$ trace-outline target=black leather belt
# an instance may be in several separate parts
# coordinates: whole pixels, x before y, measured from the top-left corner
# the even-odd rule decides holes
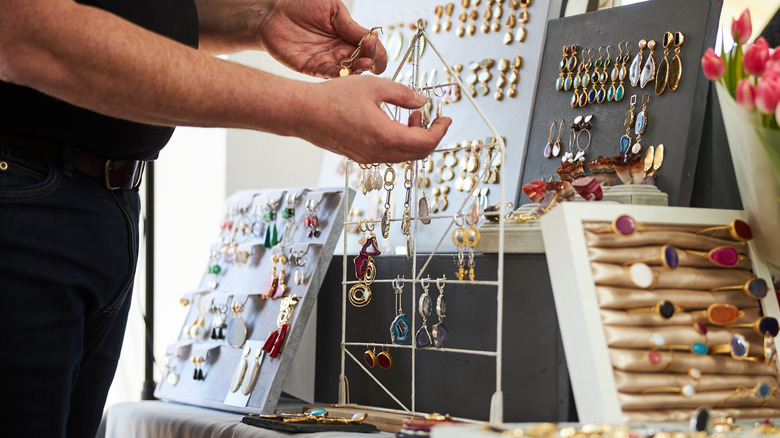
[[[80,149],[72,148],[71,160],[74,169],[99,181],[109,190],[128,189],[136,188],[140,185],[146,161],[137,160],[109,160],[97,157]],[[20,144],[58,160],[62,159],[62,145],[56,143],[2,134],[0,139],[6,139],[12,142]]]

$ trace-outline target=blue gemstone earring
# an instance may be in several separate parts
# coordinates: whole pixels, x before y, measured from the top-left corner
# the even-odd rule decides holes
[[[432,344],[432,339],[429,331],[427,327],[427,318],[430,314],[432,310],[432,301],[428,292],[429,282],[429,278],[422,279],[420,283],[423,290],[418,303],[418,311],[423,319],[421,326],[415,334],[416,348],[429,348]]]
[[[625,134],[620,138],[620,152],[623,154],[628,153],[632,141],[630,136],[630,132],[631,128],[634,124],[635,120],[635,116],[634,111],[637,99],[636,100],[636,95],[632,95],[630,99],[630,107],[625,116],[624,123],[626,130]]]
[[[395,292],[395,311],[396,315],[390,326],[391,342],[397,344],[403,344],[407,343],[409,339],[410,325],[402,310],[402,304],[403,282],[402,278],[399,276],[391,282]]]
[[[641,73],[640,78],[640,86],[643,90],[647,85],[647,84],[655,79],[656,73],[656,64],[653,55],[656,44],[655,40],[651,40],[646,44],[650,52]]]
[[[449,332],[442,322],[446,315],[446,305],[444,297],[444,283],[446,276],[437,279],[436,284],[439,291],[439,295],[437,299],[436,310],[438,317],[438,323],[432,326],[432,334],[434,343],[437,348],[441,348],[449,337]]]
[[[631,85],[635,87],[639,85],[640,79],[640,75],[642,70],[643,52],[644,48],[647,46],[647,42],[645,39],[641,39],[638,43],[639,51],[635,56],[630,66],[629,72],[629,76]]]
[[[647,94],[642,96],[642,102],[643,106],[641,111],[637,114],[634,126],[634,131],[637,136],[636,141],[632,147],[632,153],[637,154],[642,153],[641,139],[641,135],[646,131],[649,118],[647,112],[647,105],[650,100],[650,96],[651,95]]]

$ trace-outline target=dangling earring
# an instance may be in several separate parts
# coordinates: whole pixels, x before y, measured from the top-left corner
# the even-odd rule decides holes
[[[608,90],[607,95],[607,101],[611,101],[615,100],[617,88],[616,87],[620,66],[620,63],[623,56],[623,50],[622,48],[623,42],[618,43],[619,54],[616,58],[611,70],[610,77],[611,84]]]
[[[392,358],[389,351],[389,347],[383,347],[383,351],[376,355],[377,359],[377,364],[380,368],[385,369],[389,369],[392,365]]]
[[[514,63],[510,66],[512,70],[509,80],[509,89],[507,93],[509,97],[513,98],[518,94],[516,89],[519,79],[519,70],[522,64],[522,59],[520,55],[516,55],[515,58]]]
[[[591,76],[591,81],[592,87],[588,94],[588,103],[591,104],[598,102],[598,92],[597,87],[600,81],[600,76],[599,69],[603,63],[603,59],[602,50],[603,46],[600,46],[598,50],[599,50],[599,59],[595,61],[594,66],[594,70]]]
[[[520,43],[524,42],[527,33],[525,28],[525,24],[528,23],[529,19],[528,7],[530,3],[530,0],[520,0],[520,6],[524,9],[519,13],[517,22],[518,21],[520,24],[515,34],[515,40]]]
[[[656,77],[655,90],[656,95],[661,95],[666,90],[669,77],[669,63],[668,58],[669,50],[674,42],[674,35],[670,32],[665,32],[664,36],[662,40],[662,45],[664,49],[663,58],[658,68]]]
[[[632,61],[630,66],[629,73],[630,82],[633,87],[637,87],[639,83],[642,70],[643,52],[644,48],[647,46],[647,42],[645,39],[641,39],[638,43],[639,50]]]
[[[456,277],[459,280],[464,280],[466,275],[465,262],[465,248],[468,243],[468,232],[463,226],[456,223],[457,228],[451,233],[451,238],[458,251],[457,258],[457,263],[458,269],[456,272]],[[454,221],[457,222],[457,217]]]
[[[506,84],[506,73],[509,68],[509,63],[506,58],[502,58],[499,62],[498,69],[499,70],[498,77],[496,85],[496,91],[494,94],[494,99],[498,101],[502,100],[504,96],[503,90]]]
[[[280,313],[277,319],[277,329],[270,333],[262,349],[272,358],[276,358],[280,352],[288,331],[289,329],[289,322],[292,317],[294,309],[298,302],[298,297],[294,295],[292,296],[286,297],[281,301],[280,308]]]
[[[582,91],[579,93],[578,97],[577,106],[582,107],[587,106],[588,102],[588,88],[591,83],[591,79],[589,71],[593,64],[592,57],[592,53],[593,49],[588,49],[587,52],[588,58],[584,63],[583,72],[581,78]],[[585,52],[583,49],[583,57]]]
[[[266,283],[263,288],[261,295],[262,298],[265,299],[271,298],[277,289],[278,285],[277,264],[279,261],[279,255],[275,253],[272,257],[273,266],[271,275]]]
[[[468,235],[468,240],[467,245],[469,248],[469,259],[468,263],[469,269],[469,280],[474,282],[475,278],[475,246],[479,243],[480,239],[480,234],[479,229],[475,225],[477,224],[473,224],[467,229]]]
[[[229,345],[234,348],[241,348],[245,343],[247,336],[247,327],[242,315],[245,304],[234,301],[231,304],[231,310],[233,313],[233,318],[228,325],[227,330],[228,334],[227,339]]]
[[[218,277],[222,270],[222,269],[218,262],[221,257],[220,253],[212,250],[210,253],[209,261],[207,269],[207,273],[209,274],[209,278],[207,282],[207,288],[214,290],[218,285]]]
[[[570,49],[571,51],[571,56],[567,60],[566,67],[567,73],[566,77],[564,81],[564,91],[570,91],[572,87],[573,83],[573,72],[577,66],[577,62],[578,46],[573,44]]]
[[[432,340],[427,325],[427,318],[430,314],[432,309],[432,301],[428,292],[429,278],[425,279],[421,279],[420,283],[423,290],[418,303],[418,312],[421,316],[423,320],[420,327],[415,335],[415,343],[417,348],[426,348],[432,346]]]
[[[561,91],[564,89],[565,75],[568,63],[569,51],[569,46],[564,46],[562,50],[562,59],[559,63],[559,76],[556,82],[555,87],[557,91]]]
[[[454,9],[454,4],[452,3],[447,3],[444,8],[445,16],[446,17],[443,26],[444,31],[448,32],[451,28],[452,24],[451,19]]]
[[[402,304],[403,282],[402,278],[399,276],[393,280],[392,285],[395,292],[395,316],[390,326],[391,342],[395,344],[406,344],[409,339],[410,325],[402,310]]]
[[[426,188],[431,184],[427,175],[432,168],[432,162],[430,157],[426,157],[422,160],[421,167],[421,176],[418,176],[418,187],[422,187],[422,194],[418,203],[418,218],[422,224],[430,224],[431,220],[430,216],[431,212],[426,192]]]
[[[203,380],[205,379],[202,367],[204,360],[203,356],[193,356],[192,361],[194,366],[194,370],[193,379],[196,380]]]
[[[500,19],[503,18],[503,0],[497,0],[497,3],[494,8],[493,18],[493,22],[491,28],[492,32],[498,32],[501,27]]]
[[[264,357],[264,351],[260,348],[256,348],[254,355],[254,360],[249,364],[249,368],[247,369],[240,388],[242,394],[249,395],[253,387]]]
[[[618,73],[619,84],[615,90],[614,99],[615,102],[621,101],[625,93],[625,89],[623,83],[627,73],[626,64],[630,59],[629,49],[628,45],[631,41],[627,41],[624,46],[625,46],[626,53],[622,56],[621,63],[619,68]]]
[[[504,45],[508,45],[512,43],[513,39],[512,29],[514,29],[517,24],[517,19],[514,15],[518,8],[519,8],[519,4],[518,0],[511,0],[512,2],[506,24],[507,31],[502,41]]]
[[[557,138],[552,148],[552,154],[554,157],[558,157],[562,149],[561,134],[562,127],[565,121],[566,120],[562,120],[560,124],[558,125],[559,129]]]
[[[442,186],[441,191],[441,198],[439,204],[439,211],[443,211],[447,209],[448,205],[447,195],[449,194],[450,188],[451,187],[444,185],[446,186]]]
[[[434,33],[438,33],[441,29],[441,25],[440,21],[443,13],[443,6],[441,5],[437,5],[434,9],[434,15],[435,21],[433,31]]]
[[[683,33],[679,31],[675,33],[674,37],[675,55],[671,62],[669,69],[669,78],[668,85],[669,91],[675,92],[678,87],[681,79],[683,69],[680,57],[680,48],[684,42],[684,37]]]
[[[490,33],[490,21],[493,15],[492,8],[496,0],[487,0],[486,10],[483,15],[483,23],[480,29],[482,33]]]
[[[481,0],[474,0],[473,7],[468,14],[469,26],[468,24],[467,33],[468,35],[473,36],[476,32],[476,21],[479,17],[479,13],[478,8]],[[468,0],[461,0],[466,3],[466,7],[468,7]]]
[[[475,61],[468,64],[468,69],[472,71],[466,78],[466,84],[468,84],[468,88],[473,98],[477,96],[477,91],[475,87],[477,83],[478,79],[478,75],[477,70],[480,66],[479,62]]]
[[[470,0],[461,0],[461,4],[462,10],[458,17],[460,23],[456,31],[456,35],[459,37],[463,37],[465,33],[466,29],[465,28],[465,24],[467,20],[467,11],[470,5]],[[451,3],[449,4],[451,12],[454,7],[455,6]]]
[[[276,208],[278,204],[276,202],[266,201],[266,209],[263,214],[263,220],[267,223],[265,239],[263,246],[266,248],[270,248],[278,244],[278,239],[276,223],[275,224],[276,216]]]
[[[368,345],[366,349],[363,356],[365,362],[368,367],[371,368],[375,367],[377,363],[377,359],[375,351],[375,346],[373,346],[369,351]]]
[[[630,136],[630,132],[631,128],[634,124],[635,118],[634,111],[636,103],[636,95],[632,95],[630,99],[630,107],[625,116],[624,123],[626,130],[625,134],[620,138],[620,152],[623,154],[628,153],[632,140]]]
[[[579,88],[582,83],[582,77],[581,75],[584,69],[585,63],[585,57],[586,51],[582,49],[581,53],[582,57],[582,61],[577,64],[577,73],[573,80],[573,87],[574,91],[571,98],[570,103],[571,108],[577,108],[579,105]]]
[[[436,348],[441,348],[448,338],[449,334],[447,329],[442,322],[446,315],[446,305],[444,297],[444,283],[446,279],[446,275],[437,279],[436,283],[439,291],[439,295],[437,299],[436,310],[438,317],[438,323],[432,326],[432,335]]]
[[[642,96],[642,109],[637,115],[635,121],[634,127],[634,131],[637,136],[636,141],[632,147],[632,153],[637,154],[642,153],[641,136],[646,130],[648,122],[647,105],[650,100],[650,96],[651,95],[647,94]]]
[[[648,57],[642,70],[640,78],[640,86],[643,90],[647,84],[655,79],[656,69],[656,65],[653,56],[656,43],[653,39],[646,43],[649,51]]]
[[[381,233],[384,238],[388,238],[390,230],[390,220],[391,194],[393,189],[396,176],[395,171],[392,164],[388,163],[383,178],[384,183],[383,185],[386,192],[386,200],[384,205],[385,209],[381,219]]]
[[[596,101],[600,104],[605,102],[607,93],[606,88],[606,84],[608,77],[607,69],[611,62],[610,55],[610,51],[611,45],[606,47],[606,52],[607,56],[604,60],[602,67],[602,71],[599,75],[599,82],[600,88],[597,93]]]
[[[582,116],[576,116],[572,123],[570,131],[569,144],[568,151],[563,155],[562,159],[562,163],[565,162],[574,163],[574,155],[573,151],[574,147],[574,144],[576,140],[576,136],[581,129],[580,125],[582,120]]]
[[[370,302],[372,294],[370,286],[374,281],[376,277],[376,268],[374,263],[372,257],[381,254],[376,244],[376,237],[373,231],[373,223],[365,219],[361,225],[361,230],[364,234],[361,240],[366,239],[364,243],[359,255],[354,259],[356,277],[358,278],[358,283],[352,286],[349,291],[348,296],[350,303],[357,307],[362,307],[366,305]],[[369,238],[365,239],[366,231],[371,233]]]
[[[548,141],[543,151],[543,154],[545,158],[550,158],[552,155],[553,142],[552,137],[552,132],[558,122],[555,119],[551,125],[549,133]]]
[[[490,73],[490,69],[494,63],[493,59],[487,58],[479,62],[479,67],[483,70],[479,72],[477,78],[479,82],[477,86],[477,90],[480,96],[484,96],[488,94],[490,90],[488,86],[488,81],[492,78],[492,74]]]
[[[286,284],[286,280],[285,267],[288,261],[288,259],[284,254],[280,254],[278,258],[281,265],[281,272],[278,279],[276,288],[272,298],[274,299],[281,298],[287,292],[288,288]]]
[[[212,311],[215,315],[212,320],[212,326],[211,339],[217,340],[221,340],[225,338],[224,330],[227,326],[226,324],[226,320],[227,304],[217,306],[212,303]]]
[[[230,391],[235,392],[239,389],[243,380],[248,364],[247,358],[252,348],[248,345],[245,346],[240,359],[235,369],[230,381]]]
[[[590,146],[591,142],[591,135],[590,131],[591,125],[589,123],[593,116],[591,115],[587,115],[584,120],[582,129],[577,133],[576,144],[577,144],[578,152],[574,158],[574,161],[578,161],[584,163],[585,159],[585,153]],[[580,147],[579,136],[582,132],[587,132],[588,136],[588,141],[587,145],[583,148]]]
[[[307,234],[307,238],[317,238],[321,235],[320,227],[319,229],[320,224],[317,212],[321,201],[316,202],[312,199],[306,201],[306,208],[307,212],[304,216],[304,226],[308,229]]]

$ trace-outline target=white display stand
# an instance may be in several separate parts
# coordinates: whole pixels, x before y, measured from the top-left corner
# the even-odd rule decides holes
[[[614,205],[587,203],[565,203],[556,207],[542,217],[541,222],[543,236],[560,328],[579,419],[582,423],[623,423],[624,417],[619,400],[612,364],[610,360],[583,229],[583,222],[600,221],[609,223],[620,214],[631,214],[639,223],[650,224],[691,225],[703,227],[718,226],[728,223],[734,219],[746,220],[743,211],[669,207]],[[768,268],[755,252],[755,244],[751,240],[748,245],[754,274],[771,285],[772,281]],[[770,293],[761,303],[764,315],[780,318],[780,309],[774,294]]]

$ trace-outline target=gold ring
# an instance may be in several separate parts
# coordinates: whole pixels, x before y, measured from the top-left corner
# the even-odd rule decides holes
[[[609,226],[604,228],[599,229],[592,231],[595,233],[606,233],[610,232],[621,237],[630,237],[644,226],[641,223],[636,221],[631,215],[625,214],[621,214],[615,218]]]
[[[749,224],[739,219],[735,219],[725,226],[718,226],[706,228],[698,231],[696,234],[710,233],[714,231],[727,230],[729,234],[734,240],[741,241],[748,241],[752,239],[752,232]]]
[[[673,317],[676,313],[681,312],[685,312],[685,310],[679,306],[675,305],[670,301],[666,300],[661,300],[654,306],[650,308],[636,308],[627,310],[628,313],[637,312],[646,312],[648,311],[653,312],[663,319],[669,319]]]
[[[720,267],[731,268],[736,266],[741,261],[745,259],[735,248],[728,246],[719,246],[707,252],[702,251],[686,250],[684,251],[690,254],[705,257],[713,264]]]
[[[730,354],[734,359],[752,361],[757,361],[760,359],[749,356],[750,344],[748,340],[741,334],[733,334],[729,344],[724,344],[713,346],[710,350],[712,354]]]
[[[658,260],[661,262],[662,266],[669,270],[673,270],[677,268],[679,264],[679,259],[678,254],[675,248],[669,245],[664,245],[660,250],[659,255],[657,256],[645,258],[627,262],[623,264],[624,267],[631,264],[649,262]]]
[[[756,277],[747,281],[741,285],[719,287],[711,289],[711,291],[740,290],[752,298],[757,299],[761,299],[767,296],[769,288],[765,280]]]

